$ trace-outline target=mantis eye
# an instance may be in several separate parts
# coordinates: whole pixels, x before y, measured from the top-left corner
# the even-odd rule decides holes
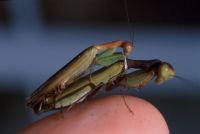
[[[168,63],[165,63],[165,62],[161,64],[158,69],[158,74],[157,75],[156,82],[157,84],[161,84],[166,81],[174,77],[175,75],[175,71],[172,66]]]

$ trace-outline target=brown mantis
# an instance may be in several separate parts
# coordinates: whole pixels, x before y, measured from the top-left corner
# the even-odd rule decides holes
[[[31,107],[35,113],[40,113],[55,109],[59,109],[65,107],[70,107],[77,103],[79,103],[89,98],[98,92],[98,90],[104,87],[108,90],[114,88],[118,86],[126,86],[132,88],[141,88],[147,84],[154,77],[156,77],[156,83],[160,84],[174,76],[175,72],[173,68],[169,63],[163,62],[159,60],[134,60],[126,59],[133,47],[132,43],[120,41],[114,41],[106,44],[94,46],[88,48],[81,53],[48,80],[35,92],[29,97],[27,102],[27,106]],[[92,63],[100,64],[104,66],[104,67],[88,75],[78,78],[86,70],[92,65]],[[128,68],[137,68],[140,70],[125,75],[126,68],[126,64]],[[113,49],[119,47],[123,47],[123,53],[118,53]],[[102,52],[98,54],[101,50]]]

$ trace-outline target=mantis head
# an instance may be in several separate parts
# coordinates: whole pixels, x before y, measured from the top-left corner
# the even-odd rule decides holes
[[[173,78],[175,75],[175,70],[174,69],[169,63],[163,62],[158,68],[157,76],[156,80],[155,80],[158,85],[159,85],[168,80]]]
[[[127,57],[132,51],[132,50],[134,47],[134,45],[129,42],[124,42],[122,46],[123,46],[125,56]]]

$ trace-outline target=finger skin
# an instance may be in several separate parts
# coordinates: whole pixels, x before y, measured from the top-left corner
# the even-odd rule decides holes
[[[136,97],[129,96],[125,96],[126,101],[131,109],[132,109],[133,113],[130,112],[124,103],[123,97],[119,95],[117,96],[113,96],[105,97],[98,99],[94,99],[77,105],[73,107],[70,111],[66,111],[58,112],[45,118],[38,121],[26,127],[19,132],[21,134],[42,134],[46,133],[51,134],[84,134],[144,134],[169,134],[169,130],[167,125],[162,115],[153,105],[146,101]]]

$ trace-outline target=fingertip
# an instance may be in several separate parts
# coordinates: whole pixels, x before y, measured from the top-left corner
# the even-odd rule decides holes
[[[74,107],[69,111],[65,111],[56,113],[28,126],[19,133],[47,133],[51,134],[58,133],[79,134],[79,133],[84,134],[108,134],[112,133],[119,134],[134,134],[132,133],[141,134],[169,134],[169,130],[164,118],[161,114],[153,105],[146,101],[142,99],[135,97],[129,96],[125,96],[125,101],[126,99],[127,104],[131,109],[134,112],[132,113],[129,111],[124,102],[121,95],[113,96],[105,97],[98,99],[91,100],[87,102],[79,104]]]

